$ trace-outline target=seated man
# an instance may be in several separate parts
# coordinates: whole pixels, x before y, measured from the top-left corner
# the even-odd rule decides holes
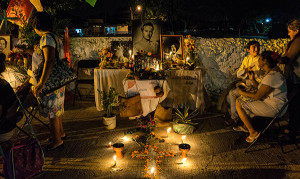
[[[256,41],[250,41],[247,45],[247,51],[249,55],[245,57],[242,63],[237,72],[237,78],[242,79],[244,83],[242,84],[250,89],[252,87],[252,83],[248,78],[248,71],[253,71],[255,75],[258,82],[260,82],[261,76],[262,78],[263,73],[258,66],[258,62],[259,56],[260,46],[258,42]],[[227,101],[230,105],[230,115],[231,119],[225,121],[225,125],[231,125],[237,122],[238,118],[238,117],[236,109],[236,100],[240,95],[238,92],[238,88],[234,88],[229,91],[229,93],[227,97]],[[241,85],[241,83],[237,83],[236,87],[240,85]]]
[[[5,80],[1,78],[0,79],[0,143],[1,147],[5,150],[4,143],[8,141],[12,136],[13,134],[13,130],[16,126],[16,117],[15,113],[11,114],[10,113],[8,114],[10,108],[15,104],[16,100],[16,96],[12,88],[9,83]],[[5,55],[2,53],[0,53],[0,74],[5,71]]]
[[[249,118],[250,117],[258,116],[267,117],[274,117],[287,101],[287,88],[285,79],[282,74],[277,64],[278,54],[274,52],[270,51],[264,51],[258,61],[260,69],[262,69],[266,74],[263,78],[259,84],[256,80],[253,72],[248,73],[250,79],[253,83],[253,85],[258,87],[257,92],[247,92],[241,89],[238,89],[238,93],[242,96],[236,100],[236,107],[238,114],[240,118],[243,122],[245,126],[239,126],[232,128],[236,131],[250,132],[250,135],[246,139],[247,142],[251,143],[260,136],[260,132],[255,130]],[[285,109],[281,115],[285,113],[287,109]],[[243,96],[245,98],[240,98]]]

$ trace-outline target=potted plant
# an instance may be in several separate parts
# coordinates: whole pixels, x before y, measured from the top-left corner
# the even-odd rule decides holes
[[[117,103],[117,98],[118,94],[115,89],[111,87],[108,92],[98,90],[100,94],[100,102],[102,103],[103,107],[104,110],[106,114],[105,115],[103,118],[103,123],[106,127],[108,129],[114,129],[116,126],[116,114],[115,116],[112,112],[113,108],[113,105]]]
[[[173,129],[176,133],[184,135],[187,134],[192,134],[195,128],[195,125],[197,125],[197,123],[193,123],[192,120],[194,118],[198,115],[198,111],[196,110],[189,113],[189,107],[186,105],[183,106],[185,107],[181,108],[177,107],[175,110],[175,115],[173,119]]]

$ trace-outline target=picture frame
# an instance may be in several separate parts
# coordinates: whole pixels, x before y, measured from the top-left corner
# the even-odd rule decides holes
[[[174,67],[176,67],[178,65],[184,65],[185,61],[183,59],[184,55],[183,40],[183,35],[161,35],[160,39],[161,53],[161,60],[163,64],[169,63],[171,68]]]
[[[5,54],[6,56],[6,58],[8,58],[8,54],[9,54],[12,48],[10,47],[12,46],[11,39],[12,39],[11,35],[0,35],[0,52]]]
[[[132,35],[133,51],[133,55],[137,55],[137,52],[141,52],[142,51],[146,53],[151,52],[152,54],[156,54],[158,57],[160,54],[160,37],[162,30],[162,25],[160,20],[135,20],[133,21],[132,22]]]
[[[112,52],[113,52],[120,62],[124,62],[126,57],[127,59],[129,59],[131,54],[130,54],[132,51],[132,42],[130,41],[112,41],[111,44],[111,48]]]

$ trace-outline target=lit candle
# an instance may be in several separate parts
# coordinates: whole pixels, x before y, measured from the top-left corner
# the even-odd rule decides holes
[[[111,143],[110,141],[109,143],[109,147],[112,148]]]
[[[170,126],[167,130],[167,138],[171,130],[171,128]]]
[[[154,177],[155,168],[153,166],[151,169],[151,178],[155,178]]]
[[[188,158],[183,158],[182,160],[182,164],[185,164],[187,159]]]
[[[190,58],[188,56],[186,59],[186,64],[187,64]]]
[[[125,135],[123,138],[123,139],[125,142],[129,140],[128,139]]]
[[[129,50],[129,54],[131,57],[132,52],[133,51]]]
[[[183,142],[183,141],[186,137],[187,136],[182,136],[181,141],[182,144]]]
[[[117,163],[116,156],[115,154],[113,158],[115,163],[114,165],[116,166]]]

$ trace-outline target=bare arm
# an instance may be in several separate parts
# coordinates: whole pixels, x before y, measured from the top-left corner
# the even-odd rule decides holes
[[[289,60],[292,59],[296,58],[297,55],[300,54],[300,38],[296,38],[298,39],[295,39],[293,43],[292,43],[290,47],[286,53],[282,58],[280,62],[281,63],[285,64],[288,63]]]
[[[260,100],[266,96],[271,92],[273,88],[272,88],[269,86],[262,84],[258,90],[257,92],[253,93],[244,91],[239,89],[239,91],[238,91],[240,95],[246,96],[257,100]]]
[[[41,91],[43,87],[47,81],[51,73],[55,63],[55,48],[50,46],[45,46],[44,45],[43,50],[45,61],[42,74],[40,79],[38,83],[35,87],[34,94],[37,96]]]

